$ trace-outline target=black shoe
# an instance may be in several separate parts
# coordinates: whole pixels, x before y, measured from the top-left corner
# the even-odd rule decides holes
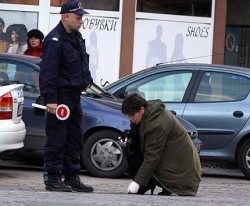
[[[47,180],[45,189],[50,191],[67,192],[72,192],[72,188],[69,186],[65,184],[64,183],[61,179],[59,175],[52,174],[54,175],[48,174],[48,180]]]
[[[144,186],[140,186],[139,190],[138,190],[137,194],[141,194],[141,195],[145,194],[148,190],[151,190],[151,195],[153,195],[153,193],[156,187],[155,185],[151,185],[146,187]]]
[[[73,191],[82,192],[92,192],[94,191],[93,187],[92,187],[88,185],[83,184],[80,179],[79,175],[71,177],[65,177],[64,183],[67,185],[71,186],[71,187]]]
[[[163,191],[157,194],[163,196],[169,196],[173,194],[167,190],[163,188],[162,190]]]

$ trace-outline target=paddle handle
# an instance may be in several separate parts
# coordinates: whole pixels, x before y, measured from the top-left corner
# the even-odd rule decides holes
[[[39,104],[33,103],[32,102],[32,106],[40,109],[46,110],[47,108],[47,107]]]

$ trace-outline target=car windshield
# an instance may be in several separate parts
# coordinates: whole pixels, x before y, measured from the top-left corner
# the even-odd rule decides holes
[[[104,89],[107,90],[110,88],[111,88],[115,85],[119,85],[121,82],[125,82],[132,77],[134,77],[138,76],[143,73],[144,73],[149,70],[153,70],[154,68],[155,67],[151,67],[143,70],[141,70],[135,73],[130,74],[123,77],[118,80],[113,82],[114,83],[111,83],[106,86],[104,86]]]
[[[86,91],[82,92],[82,95],[90,97],[101,98],[104,96],[109,97],[114,97],[113,95],[107,92],[94,83],[91,86],[86,89]]]

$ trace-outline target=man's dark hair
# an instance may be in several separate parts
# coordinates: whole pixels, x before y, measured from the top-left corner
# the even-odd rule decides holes
[[[122,106],[122,113],[126,115],[131,115],[135,114],[135,113],[140,111],[141,107],[147,107],[147,102],[140,94],[136,93],[130,93],[124,100]]]

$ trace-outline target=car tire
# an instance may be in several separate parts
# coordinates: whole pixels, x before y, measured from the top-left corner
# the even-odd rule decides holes
[[[238,165],[240,169],[245,176],[246,178],[250,180],[250,139],[249,139],[241,145],[239,149],[238,158]]]
[[[86,140],[83,145],[82,162],[86,170],[92,175],[96,177],[102,177],[111,178],[118,177],[122,175],[126,172],[128,168],[128,164],[122,148],[117,141],[120,134],[116,132],[107,130],[101,130],[96,132],[95,132],[89,136]]]

